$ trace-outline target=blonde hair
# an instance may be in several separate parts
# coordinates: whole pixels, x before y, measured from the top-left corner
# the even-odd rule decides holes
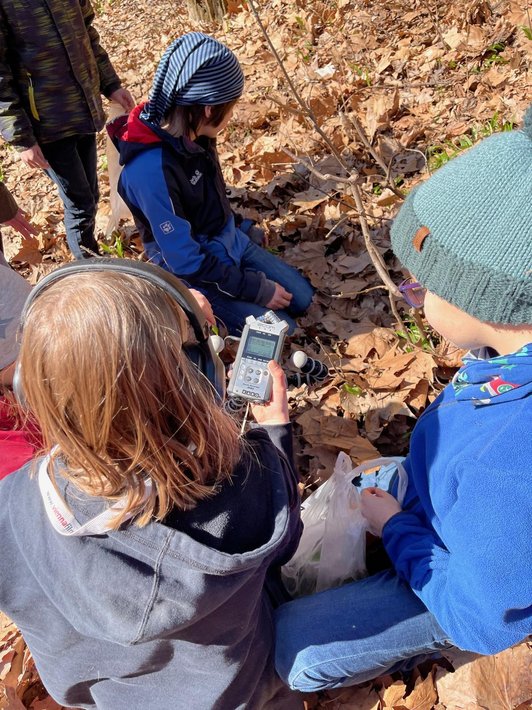
[[[241,453],[241,440],[235,423],[217,402],[212,388],[182,350],[187,321],[179,305],[163,290],[141,278],[107,271],[68,275],[48,287],[32,304],[25,320],[20,353],[22,384],[27,402],[39,422],[47,448],[55,447],[51,462],[59,457],[67,466],[61,473],[86,493],[113,501],[126,495],[126,509],[115,521],[116,528],[129,512],[137,516],[136,524],[145,525],[152,517],[161,521],[174,506],[184,510],[195,506],[198,501],[216,493],[219,483],[229,478]],[[154,483],[146,499],[145,475]]]

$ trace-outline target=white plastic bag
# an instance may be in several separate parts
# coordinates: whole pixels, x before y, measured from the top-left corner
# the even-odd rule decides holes
[[[360,510],[360,491],[352,483],[353,479],[368,470],[391,464],[397,468],[399,478],[398,482],[397,499],[402,504],[406,490],[408,479],[400,457],[373,459],[353,469],[350,457],[343,452],[338,455],[332,476],[307,498],[302,507],[302,517],[304,529],[300,543],[294,556],[282,569],[283,580],[291,596],[303,596],[339,586],[346,582],[366,576],[365,556],[367,523]]]
[[[302,507],[303,533],[299,546],[293,558],[282,569],[283,579],[289,593],[295,596],[302,596],[337,586],[348,580],[362,577],[365,573],[365,537],[366,523],[360,511],[360,492],[352,485],[353,471],[351,460],[347,454],[339,453],[332,476],[306,499]]]

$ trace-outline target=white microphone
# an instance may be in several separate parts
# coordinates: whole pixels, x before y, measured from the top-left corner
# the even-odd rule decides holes
[[[303,351],[298,350],[293,353],[291,360],[292,364],[303,374],[306,375],[309,380],[320,382],[326,379],[329,375],[329,369],[324,363],[310,357]]]
[[[223,338],[215,334],[208,336],[212,346],[216,354],[219,354],[223,350],[225,346],[225,342]]]

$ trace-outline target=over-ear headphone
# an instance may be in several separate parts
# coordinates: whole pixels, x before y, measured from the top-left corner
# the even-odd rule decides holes
[[[25,303],[21,318],[21,324],[23,329],[26,316],[30,307],[49,286],[67,276],[79,273],[87,273],[99,271],[109,271],[129,275],[143,279],[161,288],[178,303],[183,310],[191,325],[197,342],[193,344],[185,344],[184,350],[189,359],[208,380],[220,398],[224,399],[226,378],[224,365],[214,348],[210,338],[208,323],[199,306],[187,287],[175,275],[153,264],[118,258],[95,257],[89,260],[70,262],[58,268],[43,278],[30,293]],[[17,364],[14,376],[13,387],[17,399],[24,405],[25,399],[22,385],[20,363]]]

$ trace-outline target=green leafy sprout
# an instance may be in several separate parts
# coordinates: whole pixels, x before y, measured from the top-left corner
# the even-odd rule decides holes
[[[100,245],[103,251],[107,254],[121,258],[124,258],[126,251],[126,244],[125,244],[121,234],[117,231],[114,231],[111,236],[111,238],[113,241],[111,244],[103,243]]]
[[[429,146],[426,152],[428,162],[429,170],[433,172],[465,150],[471,147],[478,141],[495,133],[500,132],[510,131],[514,129],[515,125],[514,121],[503,119],[498,112],[495,112],[491,118],[483,124],[479,125],[473,125],[468,132],[442,143]]]
[[[413,345],[420,347],[425,351],[430,352],[433,350],[433,344],[429,338],[427,332],[421,329],[414,319],[409,316],[403,317],[404,330],[396,330],[395,333],[400,339],[405,341],[404,352],[412,352],[414,349]]]

